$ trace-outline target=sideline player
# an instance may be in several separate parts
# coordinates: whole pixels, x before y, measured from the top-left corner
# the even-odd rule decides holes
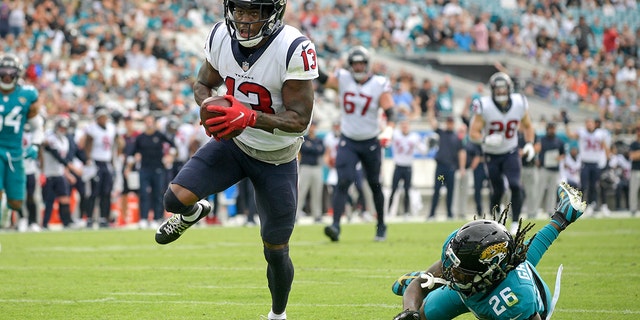
[[[267,262],[267,278],[272,300],[268,320],[286,319],[286,308],[294,274],[294,268],[289,255],[289,241],[296,219],[298,171],[296,158],[311,121],[314,101],[313,79],[318,76],[315,45],[297,29],[283,23],[286,0],[224,0],[225,21],[214,25],[204,44],[205,61],[200,68],[194,88],[194,99],[199,105],[221,86],[225,86],[230,107],[209,106],[208,111],[220,113],[217,117],[202,120],[213,139],[199,149],[177,174],[164,195],[165,209],[174,214],[160,226],[156,234],[156,241],[162,245],[176,240],[186,229],[208,215],[212,208],[206,197],[223,191],[248,176],[254,186],[265,258]],[[221,138],[238,131],[243,133],[232,139]]]

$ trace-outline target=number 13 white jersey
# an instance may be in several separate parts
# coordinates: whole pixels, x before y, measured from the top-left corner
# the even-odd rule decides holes
[[[518,147],[518,133],[520,122],[528,112],[528,103],[526,97],[518,93],[510,94],[511,107],[506,113],[501,111],[495,104],[491,96],[485,96],[473,101],[472,105],[472,109],[475,114],[481,115],[485,122],[482,135],[486,136],[495,133],[503,135],[504,141],[500,146],[490,146],[483,144],[482,147],[484,152],[490,154],[506,154]]]
[[[371,76],[363,85],[356,82],[350,72],[344,69],[339,69],[336,73],[339,83],[339,95],[341,110],[341,132],[348,138],[358,141],[370,139],[378,136],[380,132],[379,109],[379,98],[384,93],[392,90],[389,80],[385,77],[377,75]]]
[[[224,80],[227,92],[241,102],[257,111],[270,114],[275,114],[287,111],[283,105],[282,92],[283,83],[288,80],[311,80],[318,77],[315,46],[309,39],[293,27],[286,25],[270,36],[267,43],[248,56],[244,55],[237,41],[232,41],[224,22],[219,22],[212,29],[205,44],[204,53],[207,60],[219,73]],[[266,151],[280,150],[302,140],[302,133],[299,137],[285,136],[279,136],[257,128],[247,127],[242,134],[237,137],[242,143],[255,149]]]

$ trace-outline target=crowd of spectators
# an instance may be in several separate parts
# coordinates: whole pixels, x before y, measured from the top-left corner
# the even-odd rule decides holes
[[[46,114],[73,113],[83,116],[91,115],[97,106],[104,106],[122,113],[139,112],[140,116],[148,112],[187,108],[192,101],[191,84],[198,66],[201,62],[200,41],[203,28],[210,28],[213,21],[219,20],[221,6],[207,1],[178,0],[174,1],[135,1],[23,0],[13,0],[0,3],[0,51],[16,53],[25,64],[25,81],[36,86],[45,100]],[[193,44],[185,43],[191,36],[197,39]]]
[[[496,65],[513,76],[517,90],[546,100],[562,109],[581,108],[597,112],[604,125],[614,133],[627,133],[635,129],[639,118],[638,43],[640,36],[640,7],[635,0],[512,0],[490,1],[453,0],[289,0],[285,21],[303,30],[316,44],[322,67],[329,71],[341,64],[346,50],[354,45],[363,45],[375,51],[405,56],[433,52],[469,55],[503,53],[519,56],[541,66],[529,74],[513,68]],[[201,44],[213,24],[223,18],[223,1],[184,0],[127,1],[117,0],[92,1],[70,0],[12,0],[0,2],[0,52],[16,53],[25,64],[24,80],[38,88],[45,104],[43,112],[48,117],[59,114],[71,114],[91,120],[99,107],[105,107],[115,113],[141,120],[145,114],[193,114],[182,119],[194,119],[198,109],[192,97],[192,84],[202,59]],[[457,97],[448,77],[441,84],[404,70],[392,70],[383,65],[373,65],[375,73],[384,73],[391,78],[399,117],[425,122],[427,111],[432,108],[439,117],[452,116],[454,100],[489,94],[481,83],[471,97]]]
[[[539,97],[562,108],[581,108],[598,113],[611,129],[624,133],[638,118],[638,78],[637,74],[640,32],[640,7],[635,0],[582,0],[570,1],[550,0],[508,0],[483,2],[450,0],[423,0],[367,1],[366,5],[344,0],[330,1],[306,1],[291,21],[299,21],[300,27],[319,43],[319,56],[329,59],[338,57],[342,48],[360,44],[371,47],[380,52],[390,52],[400,55],[439,52],[454,54],[480,54],[503,53],[520,56],[541,66],[529,74],[521,74],[519,70],[506,70],[520,82],[516,85],[528,95]],[[412,85],[415,96],[421,85],[415,81]]]
[[[521,56],[539,64],[541,68],[525,75],[518,74],[519,70],[509,70],[519,82],[518,86],[528,95],[534,95],[564,107],[581,106],[599,111],[601,118],[618,122],[617,127],[622,128],[635,121],[639,102],[637,68],[640,32],[640,8],[635,0],[503,0],[484,3],[460,0],[396,0],[382,1],[328,0],[318,1],[289,0],[286,21],[300,28],[317,43],[318,53],[329,69],[339,63],[345,48],[362,45],[381,51],[399,54],[431,52],[464,53],[505,53]],[[166,111],[191,107],[191,84],[201,59],[200,44],[213,22],[222,20],[222,1],[180,0],[136,1],[14,0],[0,4],[0,51],[17,53],[26,65],[25,79],[38,87],[46,98],[46,113],[74,112],[81,115],[91,114],[95,106],[102,105],[124,112]],[[382,69],[399,84],[408,84],[416,98],[422,85],[409,74],[399,74],[395,71]]]

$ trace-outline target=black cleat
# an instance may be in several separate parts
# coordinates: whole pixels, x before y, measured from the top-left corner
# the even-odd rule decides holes
[[[201,210],[197,219],[192,222],[184,221],[181,214],[174,214],[159,226],[155,235],[155,239],[158,244],[167,244],[176,240],[190,227],[209,214],[214,209],[207,199],[202,199],[195,204],[201,206]]]
[[[379,224],[381,225],[377,225],[376,234],[374,241],[380,242],[386,240],[386,234],[387,226],[383,224]]]
[[[326,226],[324,230],[325,235],[329,237],[333,243],[339,241],[339,236],[340,232],[338,228],[332,225],[328,226]]]

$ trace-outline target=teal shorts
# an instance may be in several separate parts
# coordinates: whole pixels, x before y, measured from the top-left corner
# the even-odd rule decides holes
[[[0,153],[0,191],[4,191],[8,200],[24,200],[26,193],[26,177],[23,158],[21,157],[15,157],[5,150],[1,150]]]

